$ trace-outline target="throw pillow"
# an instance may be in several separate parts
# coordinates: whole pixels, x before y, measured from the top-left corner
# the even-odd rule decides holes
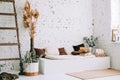
[[[36,52],[36,56],[37,54],[39,58],[40,57],[44,58],[46,56],[45,51],[45,49],[34,48]]]
[[[79,55],[85,53],[81,50],[77,51],[72,51],[71,54],[74,55]]]
[[[89,52],[89,51],[88,47],[80,47],[80,50],[84,52],[85,53]]]
[[[64,48],[58,48],[59,52],[59,55],[67,55],[67,54]]]
[[[53,46],[55,47],[49,47],[51,46],[45,48],[46,52],[46,55],[59,55],[58,47]]]
[[[71,52],[74,51],[73,47],[71,45],[67,45],[64,47],[67,54],[67,55],[71,55]]]
[[[80,47],[84,47],[84,44],[83,43],[75,46],[73,46],[74,51],[79,51],[80,49]]]

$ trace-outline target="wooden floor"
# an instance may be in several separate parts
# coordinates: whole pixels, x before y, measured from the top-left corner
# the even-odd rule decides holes
[[[50,75],[45,75],[31,76],[32,77],[26,76],[19,76],[19,79],[17,80],[82,80],[65,74],[53,74],[55,75],[52,74]],[[87,79],[90,80],[120,80],[120,75],[115,75],[117,76],[112,76],[101,78],[91,79]]]
[[[19,78],[15,80],[82,80],[65,74],[52,74],[46,75],[40,74],[37,76],[19,76]],[[90,80],[120,80],[120,75],[114,75],[116,76],[112,76],[100,78],[92,79],[87,79]],[[18,71],[9,71],[9,73],[17,74],[20,72]]]

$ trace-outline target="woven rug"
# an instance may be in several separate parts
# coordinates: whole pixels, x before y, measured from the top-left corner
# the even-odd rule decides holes
[[[109,69],[105,69],[103,70],[99,70],[89,71],[85,71],[73,73],[67,74],[69,75],[83,80],[87,79],[100,78],[109,76],[120,75],[120,71],[119,70]]]

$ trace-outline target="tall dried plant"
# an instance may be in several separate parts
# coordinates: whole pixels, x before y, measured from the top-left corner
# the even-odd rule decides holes
[[[35,30],[35,25],[39,16],[39,14],[38,10],[34,9],[36,10],[31,9],[31,8],[30,4],[28,0],[26,0],[26,1],[23,14],[23,20],[24,26],[25,28],[29,28],[30,32],[30,37],[33,38],[34,38]]]
[[[25,55],[25,61],[23,62],[29,62],[27,63],[36,62],[37,61],[36,52],[35,54],[34,45],[34,39],[35,29],[35,25],[39,16],[39,12],[35,9],[36,10],[31,9],[31,8],[30,4],[28,0],[26,0],[24,9],[23,14],[23,21],[24,27],[29,29],[30,33],[30,51],[26,53],[28,54]]]

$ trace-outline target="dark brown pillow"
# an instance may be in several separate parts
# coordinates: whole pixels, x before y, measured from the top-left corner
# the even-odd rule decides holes
[[[78,51],[72,51],[71,54],[74,55],[80,55],[80,52]]]
[[[67,54],[64,48],[58,48],[59,52],[59,55],[67,55]]]
[[[71,54],[74,55],[80,55],[81,53],[85,53],[81,50],[77,51],[72,51]]]
[[[46,56],[45,51],[45,49],[34,48],[36,52],[36,56],[37,55],[40,57],[44,58]]]

